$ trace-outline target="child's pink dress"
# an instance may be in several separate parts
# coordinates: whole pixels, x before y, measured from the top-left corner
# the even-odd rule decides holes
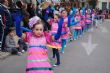
[[[43,33],[41,37],[39,37],[35,36],[32,32],[28,32],[27,34],[26,32],[26,41],[28,42],[29,46],[28,53],[27,62],[26,73],[53,73],[53,69],[50,64],[49,62],[47,50],[46,45],[47,44],[45,35]]]
[[[86,18],[85,23],[87,24],[91,24],[92,22],[92,20],[90,20],[90,16],[91,18],[90,14],[86,14]]]
[[[61,39],[52,41],[51,42],[49,45],[48,43],[48,47],[58,49],[60,50],[61,48]],[[54,36],[57,34],[58,27],[58,23],[53,21],[51,24],[51,29],[50,34]]]
[[[80,22],[76,24],[73,28],[76,29],[80,29],[78,30],[82,29],[81,24],[82,26],[81,17],[80,15],[76,15],[75,18],[75,22],[79,22],[78,21]]]
[[[64,39],[68,39],[70,35],[70,30],[68,26],[68,17],[65,17],[64,19],[64,23],[62,25],[62,34],[61,38]]]
[[[80,23],[83,28],[85,25],[85,16],[83,14],[81,17],[82,21],[81,19]]]

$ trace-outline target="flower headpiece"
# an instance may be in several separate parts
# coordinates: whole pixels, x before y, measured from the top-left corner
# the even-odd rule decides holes
[[[31,28],[39,21],[41,21],[41,19],[37,16],[35,16],[29,19],[29,27]]]

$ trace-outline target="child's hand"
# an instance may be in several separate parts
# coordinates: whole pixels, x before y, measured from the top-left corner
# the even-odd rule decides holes
[[[69,33],[70,36],[73,36],[71,35],[73,34]]]
[[[54,36],[52,36],[52,41],[54,41]]]
[[[19,48],[19,45],[16,45],[16,48]]]
[[[24,32],[22,35],[22,39],[25,39],[26,38],[26,34]]]

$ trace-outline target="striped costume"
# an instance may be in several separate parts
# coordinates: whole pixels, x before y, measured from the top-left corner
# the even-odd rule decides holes
[[[26,73],[53,73],[53,69],[50,64],[49,62],[47,50],[46,45],[46,38],[44,34],[43,33],[41,37],[39,37],[35,36],[32,32],[27,32],[26,35],[26,41],[27,41],[29,45],[28,54],[27,60],[29,60],[27,62]]]

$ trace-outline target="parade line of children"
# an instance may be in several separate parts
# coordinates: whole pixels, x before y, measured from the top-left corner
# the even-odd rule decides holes
[[[80,9],[74,8],[69,15],[65,9],[60,10],[62,11],[56,12],[54,13],[54,17],[49,20],[48,22],[51,26],[51,30],[47,31],[44,31],[45,26],[41,19],[37,16],[32,17],[29,21],[29,25],[31,30],[30,30],[23,28],[21,29],[26,31],[28,31],[22,34],[22,38],[27,42],[28,42],[28,47],[29,45],[28,51],[27,62],[26,73],[53,73],[53,67],[54,67],[58,66],[62,64],[60,60],[60,52],[63,53],[65,52],[65,49],[67,45],[68,41],[77,40],[77,39],[82,37],[84,33],[88,31],[92,26],[97,26],[92,22],[94,22],[96,14],[95,10],[86,9],[84,8]],[[52,60],[55,60],[56,58],[56,63],[52,65],[50,63],[50,59],[49,61],[47,47],[52,48],[53,56],[52,55]]]

